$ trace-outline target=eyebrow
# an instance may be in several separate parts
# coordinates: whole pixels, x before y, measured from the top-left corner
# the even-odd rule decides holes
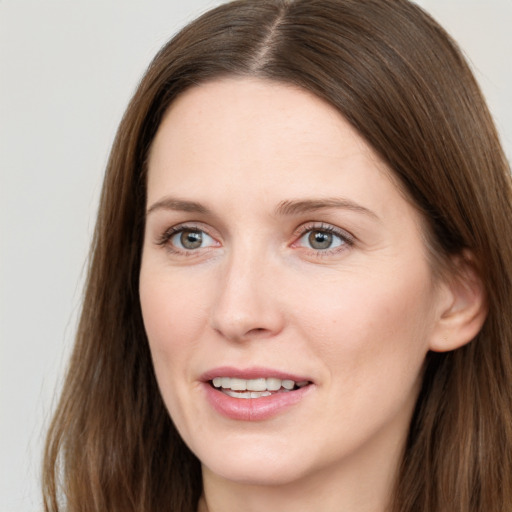
[[[330,209],[345,209],[365,214],[379,221],[379,218],[377,214],[371,210],[350,200],[341,198],[328,198],[324,199],[292,200],[287,200],[282,202],[276,207],[276,215],[294,215],[314,212],[319,210]]]
[[[365,214],[375,219],[380,220],[376,213],[350,200],[341,198],[327,198],[325,199],[287,200],[280,202],[274,211],[277,216],[288,216],[304,214],[326,209],[345,209],[359,213]],[[155,203],[147,210],[146,214],[148,215],[157,210],[161,209],[166,210],[181,211],[206,215],[212,215],[212,212],[202,204],[198,202],[169,197],[165,197]]]
[[[156,210],[162,209],[166,210],[183,211],[193,213],[198,213],[206,215],[211,214],[210,210],[200,203],[193,201],[183,200],[175,198],[170,197],[166,197],[161,200],[156,202],[147,210],[146,215],[148,215]]]

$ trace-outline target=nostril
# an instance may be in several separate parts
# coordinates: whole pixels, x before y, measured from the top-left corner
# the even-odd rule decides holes
[[[246,332],[247,333],[243,336],[246,337],[256,337],[263,336],[271,331],[267,330],[269,329],[261,328],[253,328]]]

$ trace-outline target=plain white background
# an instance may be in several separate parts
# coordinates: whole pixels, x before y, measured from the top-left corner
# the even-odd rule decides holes
[[[80,2],[33,0],[0,0],[0,406],[0,511],[5,512],[40,511],[39,472],[43,439],[72,343],[80,303],[84,269],[105,165],[117,125],[143,71],[159,47],[180,27],[208,8],[222,2],[207,0],[116,0]],[[509,159],[512,155],[512,37],[509,29],[512,19],[512,0],[424,0],[418,2],[434,15],[460,43],[468,56],[491,106]]]

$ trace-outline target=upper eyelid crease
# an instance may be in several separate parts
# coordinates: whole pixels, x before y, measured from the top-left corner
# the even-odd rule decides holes
[[[296,233],[296,235],[299,239],[306,235],[309,232],[315,231],[331,233],[340,238],[349,245],[353,245],[357,239],[353,234],[346,230],[342,228],[329,224],[321,223],[320,225],[312,224],[306,224],[299,227]]]
[[[296,230],[296,234],[299,236],[304,233],[311,231],[321,231],[334,232],[343,235],[349,236],[353,238],[352,234],[346,230],[338,226],[334,225],[330,223],[310,221],[299,226]]]
[[[193,223],[182,223],[175,226],[171,226],[162,233],[157,236],[157,240],[161,241],[165,239],[168,239],[174,235],[183,231],[200,232],[204,233],[210,237],[215,238],[201,225],[197,225]]]

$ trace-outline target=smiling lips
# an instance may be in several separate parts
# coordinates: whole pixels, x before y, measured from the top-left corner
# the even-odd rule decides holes
[[[230,377],[214,377],[211,381],[214,388],[218,389],[225,394],[233,398],[252,399],[271,396],[276,393],[287,392],[301,388],[308,385],[308,381],[304,381],[296,382],[290,379],[282,379],[274,377],[266,378],[245,379]]]
[[[315,388],[314,383],[301,377],[296,377],[278,372],[254,368],[249,370],[239,371],[231,368],[215,369],[202,377],[203,387],[207,400],[216,412],[227,418],[241,421],[261,421],[274,417],[300,401]]]

